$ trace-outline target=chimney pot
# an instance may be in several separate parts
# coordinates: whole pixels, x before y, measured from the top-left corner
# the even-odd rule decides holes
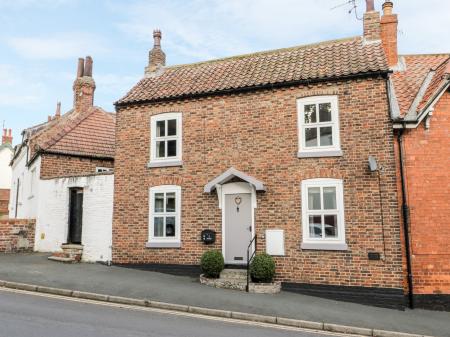
[[[84,60],[83,58],[79,58],[78,61],[77,74],[77,78],[80,78],[84,76]]]
[[[155,29],[153,32],[154,43],[154,47],[159,47],[161,46],[160,42],[161,42],[162,35],[160,30],[159,29]]]
[[[3,128],[2,144],[12,144],[12,139],[13,141],[12,134],[12,129],[9,129]]]
[[[91,56],[86,56],[84,70],[84,76],[91,77],[92,77],[92,75],[93,61]]]
[[[61,116],[61,102],[57,102],[57,106],[55,114],[55,117],[58,118]]]
[[[366,0],[366,12],[370,12],[375,10],[374,7],[374,0]]]
[[[385,1],[382,6],[383,11],[383,15],[392,15],[393,7],[393,2],[391,1]]]

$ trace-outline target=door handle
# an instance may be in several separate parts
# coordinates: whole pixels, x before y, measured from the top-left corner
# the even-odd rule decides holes
[[[252,226],[249,226],[248,229],[251,233],[252,230]]]

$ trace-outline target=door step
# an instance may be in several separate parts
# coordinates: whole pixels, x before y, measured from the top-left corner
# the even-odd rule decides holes
[[[244,291],[246,290],[247,280],[247,271],[244,269],[224,269],[221,273],[219,278],[215,279],[211,279],[207,278],[202,275],[200,278],[201,283],[217,288],[230,289]]]
[[[62,262],[67,263],[76,263],[80,262],[82,257],[83,247],[82,245],[74,244],[62,244],[61,246],[62,252],[55,252],[47,259],[54,261]]]
[[[215,279],[207,278],[203,275],[200,276],[200,283],[213,287],[218,288],[246,291],[247,281],[247,270],[243,269],[231,269],[225,268],[221,273],[219,278]],[[281,282],[265,283],[255,283],[249,282],[249,292],[253,293],[257,293],[274,294],[279,293],[281,289]]]

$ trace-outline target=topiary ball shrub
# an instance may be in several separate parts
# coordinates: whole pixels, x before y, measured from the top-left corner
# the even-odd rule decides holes
[[[275,263],[272,257],[265,253],[257,254],[253,259],[250,265],[250,274],[253,282],[265,283],[269,283],[273,280],[275,273]]]
[[[201,268],[205,276],[211,278],[217,278],[220,276],[220,272],[224,269],[224,259],[221,252],[217,250],[211,250],[206,252],[202,255],[201,262]]]

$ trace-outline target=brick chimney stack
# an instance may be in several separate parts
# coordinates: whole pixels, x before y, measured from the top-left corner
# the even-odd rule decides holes
[[[12,144],[13,139],[12,135],[12,131],[13,130],[4,128],[3,130],[2,141],[2,145],[5,144]]]
[[[78,60],[77,77],[74,82],[73,86],[74,96],[74,111],[85,111],[93,106],[94,98],[94,92],[96,87],[95,82],[92,77],[93,59],[89,56],[87,56],[86,59],[80,58]]]
[[[366,0],[366,11],[363,17],[363,35],[366,42],[375,41],[381,39],[381,35],[380,18],[379,12],[375,11],[374,6],[374,0]]]
[[[166,57],[165,53],[161,50],[161,42],[162,34],[160,30],[157,29],[153,31],[154,44],[152,48],[149,53],[149,61],[148,65],[145,69],[145,76],[150,77],[157,76],[161,74],[166,63]]]
[[[382,44],[385,51],[389,67],[397,66],[398,62],[397,37],[398,15],[392,13],[393,7],[393,2],[388,0],[384,2],[383,7],[383,14],[381,18],[381,34]]]

